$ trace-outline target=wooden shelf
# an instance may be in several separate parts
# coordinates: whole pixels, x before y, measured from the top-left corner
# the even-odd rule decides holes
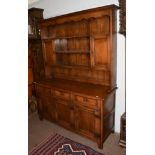
[[[90,54],[90,51],[86,50],[62,50],[58,51],[55,51],[56,54],[62,54],[60,53],[65,54],[75,54],[73,53],[78,54]]]
[[[41,40],[47,41],[59,39],[66,39],[79,38],[106,38],[110,35],[108,34],[97,35],[93,35],[89,34],[91,35],[77,36],[62,36],[58,37],[60,36],[54,37],[41,38],[43,39]]]
[[[51,37],[51,39],[66,39],[79,38],[89,38],[90,36],[91,35],[87,35],[81,36],[83,35],[79,36],[63,36]]]
[[[56,64],[58,65],[52,65],[52,67],[56,67],[65,68],[78,68],[82,69],[80,68],[86,69],[90,69],[92,67],[89,65],[90,66],[86,65],[88,66],[84,65],[86,66],[82,65],[66,65],[62,64],[64,65]]]
[[[49,40],[62,39],[66,39],[79,38],[89,38],[91,36],[89,35],[86,35],[82,36],[61,36],[53,37],[41,38],[44,40]]]

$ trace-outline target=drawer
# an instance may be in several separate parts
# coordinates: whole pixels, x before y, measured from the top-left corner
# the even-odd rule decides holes
[[[56,97],[61,98],[66,100],[70,100],[70,93],[67,92],[62,90],[54,90],[54,97]]]
[[[38,88],[37,86],[37,91],[39,94],[39,95],[43,96],[41,95],[50,96],[51,94],[51,89],[46,87],[43,87],[39,86]]]
[[[93,108],[99,106],[98,104],[98,100],[91,98],[83,96],[77,95],[74,96],[76,102],[79,102],[83,105],[87,107]]]

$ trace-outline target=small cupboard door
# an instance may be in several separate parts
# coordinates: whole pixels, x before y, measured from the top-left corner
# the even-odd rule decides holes
[[[76,106],[76,126],[77,130],[80,134],[84,135],[89,138],[93,139],[97,139],[95,138],[100,137],[101,129],[101,125],[100,116],[97,116],[96,118],[96,113],[94,109],[89,109],[85,107],[81,106]]]
[[[110,52],[109,37],[107,36],[95,36],[90,38],[91,54],[91,66],[96,68],[97,69],[108,69],[108,65],[110,64],[110,54],[109,50]]]
[[[41,114],[43,117],[44,118],[45,118],[51,121],[55,121],[56,117],[56,113],[54,112],[56,112],[55,108],[55,104],[54,99],[50,96],[47,96],[39,98],[39,105],[38,103],[39,108],[38,106],[39,109],[38,109]]]
[[[70,102],[68,101],[63,100],[59,99],[55,99],[56,107],[56,119],[58,124],[69,129],[75,128],[74,127],[74,113],[73,109],[70,105]]]

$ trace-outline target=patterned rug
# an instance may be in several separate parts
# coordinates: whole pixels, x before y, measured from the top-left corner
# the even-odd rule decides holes
[[[104,155],[100,153],[87,146],[81,144],[64,137],[58,134],[56,134],[49,137],[43,142],[32,150],[29,154],[30,155]]]

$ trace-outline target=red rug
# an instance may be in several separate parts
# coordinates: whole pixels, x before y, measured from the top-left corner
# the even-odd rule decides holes
[[[29,154],[30,155],[104,155],[100,153],[87,146],[81,144],[64,137],[58,134],[56,134],[49,137],[43,142],[32,150]]]

